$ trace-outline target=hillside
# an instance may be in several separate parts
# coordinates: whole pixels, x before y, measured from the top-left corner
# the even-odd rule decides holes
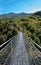
[[[27,34],[27,36],[31,37],[35,42],[41,46],[41,16],[38,16],[37,14],[37,17],[35,12],[32,16],[32,14],[22,13],[17,14],[13,13],[9,13],[9,14],[0,15],[0,20],[1,18],[0,23],[0,44],[1,44],[9,39],[13,36],[17,34],[19,30],[20,30],[26,34]],[[2,19],[1,17],[2,15]],[[39,13],[39,12],[38,11],[38,13]],[[41,12],[40,11],[40,13],[41,13]],[[9,19],[10,18],[12,19]],[[5,19],[5,20],[4,21],[4,19]]]
[[[41,11],[37,11],[39,12],[35,12],[34,15],[41,16]]]

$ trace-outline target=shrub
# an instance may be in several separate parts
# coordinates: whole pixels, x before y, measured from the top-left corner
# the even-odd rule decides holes
[[[5,42],[5,38],[4,35],[0,35],[0,45]]]
[[[4,34],[5,42],[7,40],[7,36],[8,35]]]
[[[40,44],[40,40],[37,36],[35,39],[36,44],[37,43]]]
[[[8,31],[7,36],[9,40],[12,36],[12,31]]]
[[[12,32],[14,36],[15,35],[18,33],[18,30],[14,28]]]

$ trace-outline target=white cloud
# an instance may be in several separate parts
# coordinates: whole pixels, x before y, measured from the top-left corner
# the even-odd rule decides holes
[[[32,9],[32,10],[27,13],[33,13],[41,10],[41,9]]]

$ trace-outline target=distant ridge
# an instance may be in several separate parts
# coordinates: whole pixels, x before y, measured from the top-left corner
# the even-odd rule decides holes
[[[24,17],[30,15],[28,14],[23,12],[21,13],[12,13],[4,14],[0,15],[0,19],[6,19],[11,18],[20,17]]]
[[[41,11],[37,11],[39,12],[31,13],[23,13],[25,12],[17,13],[12,13],[4,14],[0,15],[0,19],[6,19],[18,17],[24,17],[28,16],[33,15],[41,16]]]

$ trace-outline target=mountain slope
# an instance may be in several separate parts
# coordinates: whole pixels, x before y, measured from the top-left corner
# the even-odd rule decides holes
[[[34,15],[41,16],[41,11],[37,11],[39,12],[35,12]]]

